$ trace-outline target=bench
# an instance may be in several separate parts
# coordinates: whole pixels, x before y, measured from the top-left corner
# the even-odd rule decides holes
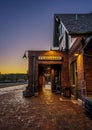
[[[86,97],[84,97],[84,107],[86,111],[86,112],[92,116],[92,98]]]

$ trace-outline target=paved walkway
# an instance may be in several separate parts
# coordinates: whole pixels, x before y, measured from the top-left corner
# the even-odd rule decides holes
[[[77,102],[73,100],[63,99],[60,95],[51,93],[50,90],[46,90],[44,89],[43,93],[39,93],[41,94],[37,97],[25,98],[22,96],[22,92],[25,86],[17,86],[17,87],[10,89],[12,88],[7,88],[3,90],[0,89],[0,130],[92,130],[92,121],[85,113],[84,109],[80,106],[79,106]]]

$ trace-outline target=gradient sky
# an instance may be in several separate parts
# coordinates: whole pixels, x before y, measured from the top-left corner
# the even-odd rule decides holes
[[[27,60],[23,59],[22,60],[23,53],[24,55],[25,50],[48,50],[52,44],[53,40],[53,15],[56,13],[87,13],[92,12],[92,0],[0,0],[0,72],[3,73],[26,73],[27,71]]]

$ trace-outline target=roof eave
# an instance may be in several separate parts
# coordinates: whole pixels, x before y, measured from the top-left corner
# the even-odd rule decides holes
[[[86,35],[92,35],[92,32],[69,32],[69,35],[79,35],[77,36]]]

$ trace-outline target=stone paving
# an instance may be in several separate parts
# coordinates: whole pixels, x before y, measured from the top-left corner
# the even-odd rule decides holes
[[[17,87],[2,89],[0,89],[0,130],[92,130],[92,119],[87,116],[82,106],[78,105],[77,101],[72,100],[63,98],[62,96],[58,94],[54,94],[49,91],[51,90],[47,90],[43,89],[43,93],[42,91],[38,96],[39,97],[24,98],[22,94],[23,90],[25,86],[17,86]]]

